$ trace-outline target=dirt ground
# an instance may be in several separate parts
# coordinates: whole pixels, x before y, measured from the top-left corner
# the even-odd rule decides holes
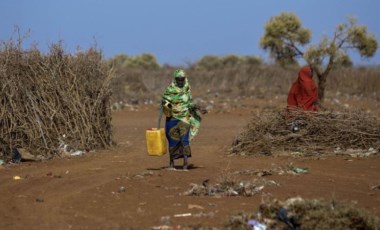
[[[247,123],[253,113],[260,109],[260,103],[268,105],[268,100],[249,101],[241,106],[224,112],[212,111],[204,117],[200,132],[192,143],[193,156],[189,162],[194,165],[187,171],[179,170],[173,171],[167,170],[168,156],[156,157],[148,156],[146,150],[145,129],[157,126],[157,108],[152,105],[141,105],[137,111],[123,110],[113,113],[114,136],[117,146],[107,150],[90,152],[82,156],[66,158],[58,158],[41,162],[22,162],[21,164],[0,166],[0,229],[149,229],[155,226],[169,225],[174,226],[195,225],[199,224],[220,228],[229,216],[239,211],[256,212],[260,203],[271,198],[284,199],[296,196],[307,198],[323,198],[327,200],[356,201],[358,206],[380,217],[380,189],[370,189],[374,186],[380,185],[380,157],[356,158],[333,156],[314,158],[283,156],[279,157],[267,156],[244,157],[238,156],[226,156],[226,151],[231,145],[234,138]],[[201,184],[207,179],[211,185],[217,183],[226,173],[247,170],[269,169],[289,165],[308,168],[309,173],[296,175],[271,175],[264,178],[276,182],[280,186],[266,186],[260,194],[251,197],[205,196],[186,196],[182,194],[190,188],[191,183]],[[245,180],[259,177],[255,175],[235,175]],[[176,217],[177,213],[186,215],[181,217]],[[15,181],[14,176],[22,178]],[[175,161],[178,166],[183,162]]]

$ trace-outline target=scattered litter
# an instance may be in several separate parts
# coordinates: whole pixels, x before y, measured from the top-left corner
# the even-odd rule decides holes
[[[256,174],[261,177],[266,176],[272,175],[272,172],[269,170],[263,170],[260,172]]]
[[[250,175],[256,175],[258,173],[257,170],[252,169],[249,169],[245,170],[235,171],[234,174]]]
[[[380,185],[375,185],[377,186],[372,186],[371,188],[372,190],[379,189],[380,189]]]
[[[202,209],[203,211],[204,207],[200,206],[201,205],[189,204],[188,207],[188,209],[194,209],[194,208],[198,209]]]
[[[14,176],[13,179],[16,180],[20,180],[22,178],[19,176]]]
[[[153,176],[154,174],[154,172],[150,171],[145,171],[141,174],[144,176]]]
[[[121,186],[118,191],[120,193],[127,191],[125,190],[127,189],[123,186]]]
[[[171,171],[180,172],[189,172],[189,170],[187,169],[183,169],[177,168],[179,169],[175,168],[169,168],[171,167],[167,168],[167,170]]]
[[[153,176],[154,174],[154,172],[150,171],[145,171],[140,174],[137,174],[132,178],[137,179],[143,179],[148,176]]]
[[[193,214],[193,216],[197,218],[206,217],[213,217],[215,216],[215,212],[213,212],[205,213],[201,211],[200,213]]]
[[[282,207],[278,209],[277,217],[278,219],[286,224],[289,228],[289,229],[293,229],[298,230],[299,228],[299,223],[297,223],[296,219],[288,216],[288,210]]]
[[[172,224],[170,218],[170,216],[162,216],[161,219],[161,223],[165,225],[171,225]]]
[[[84,154],[86,152],[79,150],[76,151],[70,154],[72,156],[80,156]]]
[[[207,186],[195,184],[194,183],[190,184],[191,188],[187,191],[182,194],[184,195],[195,196],[199,196],[203,195],[219,197],[217,196],[252,196],[256,194],[261,193],[265,185],[274,185],[278,186],[277,182],[261,179],[257,179],[250,181],[240,181],[242,182],[234,181],[222,181],[221,183],[213,185],[207,185]]]
[[[174,217],[187,217],[192,216],[192,213],[184,213],[180,214],[175,214]]]
[[[258,186],[260,187],[256,187],[255,190],[257,192],[258,192],[264,189],[264,186]]]
[[[248,221],[247,224],[253,227],[253,230],[266,230],[266,225],[263,224],[255,220],[252,220],[252,219]]]
[[[12,148],[11,158],[11,162],[14,163],[20,163],[22,158],[21,154],[20,153],[17,148]]]
[[[308,169],[307,168],[303,168],[295,167],[291,169],[292,171],[298,174],[299,173],[307,173],[308,171]]]
[[[294,167],[292,163],[291,163],[285,166],[281,166],[274,168],[270,169],[254,170],[242,170],[233,172],[233,174],[248,175],[256,175],[260,177],[262,177],[274,175],[278,175],[293,174],[291,175],[305,173],[309,172],[307,168],[295,167]]]
[[[170,226],[166,225],[163,225],[159,226],[155,226],[151,227],[151,230],[170,230],[174,229]]]
[[[63,155],[70,156],[81,156],[85,154],[86,152],[82,150],[75,149],[75,148],[66,144],[64,140],[66,139],[66,135],[64,134],[63,133],[62,138],[59,138],[59,141],[58,152]]]

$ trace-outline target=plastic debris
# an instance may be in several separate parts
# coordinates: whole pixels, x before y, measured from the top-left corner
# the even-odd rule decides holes
[[[290,229],[295,230],[299,230],[300,228],[298,227],[300,227],[295,218],[291,217],[288,216],[288,214],[287,209],[283,208],[280,208],[277,214],[277,218],[281,221],[285,223],[289,228]]]
[[[67,135],[63,134],[61,139],[60,137],[59,140],[58,152],[61,154],[69,156],[81,156],[85,154],[87,152],[85,151],[76,149],[72,147],[65,143],[66,136]]]
[[[175,214],[174,217],[187,217],[192,216],[192,213],[184,213],[180,214]]]
[[[301,168],[295,167],[291,169],[293,172],[298,173],[307,173],[308,171],[308,169],[306,168]]]
[[[263,224],[255,220],[250,220],[246,223],[254,228],[252,229],[254,230],[266,230],[266,225]]]
[[[170,216],[162,216],[161,219],[160,218],[162,224],[167,225],[171,225],[172,223],[170,219]]]
[[[20,180],[22,178],[19,176],[14,176],[13,179],[16,180]]]
[[[12,157],[11,162],[14,163],[20,163],[21,161],[21,155],[17,148],[13,148],[12,150],[11,159]]]
[[[118,191],[120,193],[127,191],[125,190],[127,189],[123,186],[121,186]]]
[[[84,154],[86,152],[79,150],[76,151],[70,154],[72,156],[80,156]]]
[[[163,225],[159,226],[154,226],[150,229],[155,230],[172,230],[173,228],[171,226],[167,225]]]

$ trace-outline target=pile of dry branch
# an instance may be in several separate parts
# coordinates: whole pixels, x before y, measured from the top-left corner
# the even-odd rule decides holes
[[[243,130],[235,140],[229,153],[242,155],[269,154],[291,151],[292,152],[300,152],[306,155],[340,153],[350,149],[361,149],[363,154],[370,153],[379,153],[380,149],[380,119],[376,117],[372,117],[366,113],[361,111],[341,112],[326,112],[310,113],[297,111],[290,113],[286,111],[265,111],[260,114],[253,117],[249,123]]]
[[[261,204],[257,213],[247,213],[241,212],[231,217],[225,224],[225,229],[252,229],[251,223],[260,223],[266,226],[267,229],[370,229],[372,230],[379,229],[380,223],[380,219],[376,216],[363,209],[357,207],[357,205],[353,203],[346,203],[334,201],[316,200],[308,200],[298,197],[294,197],[283,201],[274,200]]]
[[[69,146],[73,148],[85,150],[109,146],[112,142],[110,104],[110,91],[109,87],[110,77],[108,70],[102,63],[101,53],[95,49],[91,48],[87,51],[79,52],[74,55],[65,53],[61,44],[53,44],[47,54],[43,54],[35,47],[28,50],[23,50],[20,42],[11,41],[3,42],[0,47],[0,139],[2,150],[0,158],[8,159],[11,149],[18,148],[24,148],[34,155],[41,155],[47,157],[57,154],[59,145]]]

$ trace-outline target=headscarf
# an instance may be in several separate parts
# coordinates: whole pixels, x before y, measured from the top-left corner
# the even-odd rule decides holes
[[[177,69],[176,71],[175,69],[174,76],[175,78],[182,77],[186,77],[186,76],[185,72],[181,69]]]
[[[183,70],[179,69],[174,72],[174,78],[179,77],[185,77],[185,85],[181,88],[177,86],[174,79],[164,92],[163,96],[163,100],[164,106],[170,104],[171,104],[170,114],[165,113],[166,116],[170,116],[176,119],[183,121],[191,126],[190,131],[190,139],[192,139],[197,133],[200,126],[200,121],[196,115],[195,117],[192,111],[194,106],[192,103],[191,87],[190,86],[187,78]],[[168,110],[168,108],[165,109]]]
[[[310,66],[306,66],[300,69],[298,74],[298,78],[293,84],[289,92],[287,101],[288,103],[288,107],[299,107],[307,111],[317,111],[318,107],[314,104],[318,101],[318,91],[315,83],[312,78],[312,69]]]

